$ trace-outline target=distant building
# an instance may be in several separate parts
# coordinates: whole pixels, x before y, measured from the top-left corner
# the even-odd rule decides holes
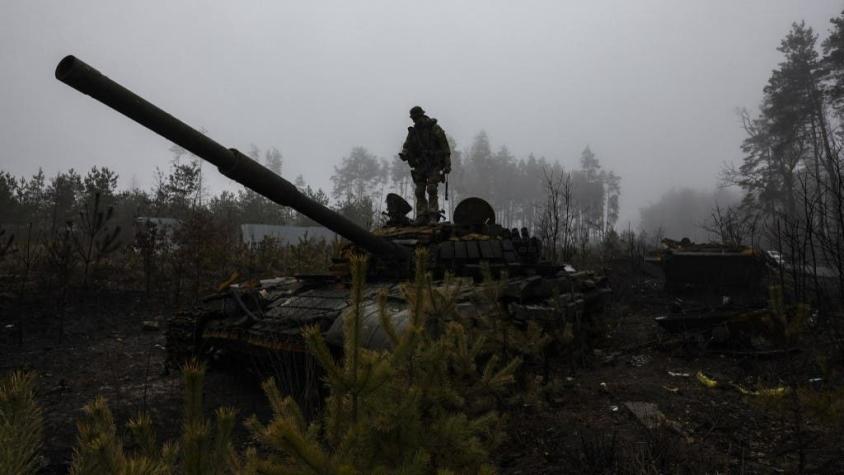
[[[332,231],[322,226],[268,225],[264,224],[241,224],[241,230],[242,242],[250,246],[256,245],[267,237],[275,238],[279,243],[295,245],[304,240],[322,240],[327,242],[331,242],[338,239],[338,235]]]

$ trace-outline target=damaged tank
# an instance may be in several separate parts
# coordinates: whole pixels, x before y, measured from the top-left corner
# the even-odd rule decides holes
[[[669,333],[680,335],[686,348],[696,353],[712,349],[723,352],[728,350],[760,355],[781,350],[790,342],[793,322],[805,321],[807,308],[783,305],[783,287],[776,284],[784,263],[777,253],[760,249],[752,246],[721,242],[695,243],[686,238],[679,241],[663,238],[661,250],[646,259],[661,266],[665,277],[665,291],[672,299],[667,314],[655,318],[656,323]]]
[[[462,282],[457,299],[457,311],[468,316],[483,310],[476,299],[480,281],[491,276],[500,280],[499,301],[487,303],[500,309],[517,324],[535,321],[543,327],[564,328],[566,322],[590,320],[602,313],[609,290],[606,279],[591,272],[576,272],[571,266],[555,264],[542,260],[542,241],[527,234],[527,230],[508,230],[497,223],[494,209],[481,198],[467,198],[456,206],[451,222],[414,226],[406,216],[412,207],[398,195],[388,195],[385,225],[370,232],[301,193],[294,185],[238,151],[226,148],[126,89],[71,55],[57,65],[56,78],[105,104],[216,166],[221,173],[280,205],[291,207],[348,240],[333,261],[331,273],[282,277],[244,284],[229,284],[204,300],[202,308],[177,314],[168,325],[168,352],[172,362],[198,354],[250,361],[275,360],[293,372],[310,371],[294,359],[307,351],[300,333],[303,327],[316,324],[339,353],[342,346],[342,314],[350,305],[350,255],[364,252],[368,257],[364,312],[364,345],[373,349],[388,348],[389,342],[379,324],[377,295],[386,294],[386,305],[398,329],[408,317],[407,305],[399,285],[413,278],[417,255],[428,259],[427,268],[437,286],[447,278]]]

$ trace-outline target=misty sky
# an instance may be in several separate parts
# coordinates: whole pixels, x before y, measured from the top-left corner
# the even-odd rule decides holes
[[[386,159],[397,153],[406,134],[408,108],[422,105],[464,149],[483,128],[495,147],[505,145],[519,158],[531,153],[575,167],[582,149],[589,144],[603,165],[622,177],[622,227],[638,224],[638,210],[673,186],[714,187],[722,163],[740,160],[741,127],[735,111],[739,106],[756,110],[769,74],[781,59],[776,49],[794,21],[804,20],[825,38],[831,19],[844,9],[844,2],[827,0],[685,1],[346,1],[326,2],[72,1],[0,0],[0,167],[17,175],[31,175],[41,165],[49,175],[70,168],[84,171],[94,165],[110,166],[121,175],[121,186],[152,186],[155,166],[166,168],[172,156],[164,139],[53,79],[55,64],[71,53],[226,146],[240,149],[277,147],[284,155],[284,175],[291,180],[301,173],[309,183],[329,190],[333,166],[357,144]],[[210,191],[233,187],[215,173],[208,173]]]

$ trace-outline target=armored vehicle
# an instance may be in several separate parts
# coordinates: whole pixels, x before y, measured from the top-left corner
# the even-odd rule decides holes
[[[413,278],[416,258],[424,258],[436,286],[448,277],[449,282],[462,282],[457,299],[457,311],[469,315],[483,311],[483,305],[494,307],[516,322],[536,321],[543,326],[562,327],[575,320],[589,319],[601,312],[608,289],[605,279],[590,272],[576,272],[572,267],[543,261],[540,240],[527,234],[527,230],[508,230],[496,223],[494,209],[481,198],[468,198],[457,204],[452,221],[414,227],[406,216],[412,207],[398,195],[388,195],[385,226],[370,232],[301,193],[294,185],[236,150],[224,147],[109,79],[74,56],[66,56],[55,69],[57,79],[98,100],[216,166],[221,173],[282,206],[291,207],[349,241],[334,260],[331,274],[271,278],[252,285],[231,284],[208,298],[202,309],[177,315],[168,326],[169,352],[174,360],[198,353],[255,359],[287,357],[306,352],[300,330],[307,325],[318,325],[329,343],[341,347],[343,318],[339,318],[350,305],[349,257],[355,253],[366,253],[369,258],[364,310],[366,346],[376,349],[390,346],[379,324],[376,293],[386,294],[386,305],[398,329],[402,327],[409,310],[398,285]],[[493,303],[474,298],[483,275],[497,279],[501,290]],[[291,364],[291,372],[302,366]]]

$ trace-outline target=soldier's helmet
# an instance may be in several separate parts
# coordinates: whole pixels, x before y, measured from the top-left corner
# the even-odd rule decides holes
[[[410,116],[411,118],[423,115],[425,114],[425,111],[419,106],[415,106],[410,109]]]

